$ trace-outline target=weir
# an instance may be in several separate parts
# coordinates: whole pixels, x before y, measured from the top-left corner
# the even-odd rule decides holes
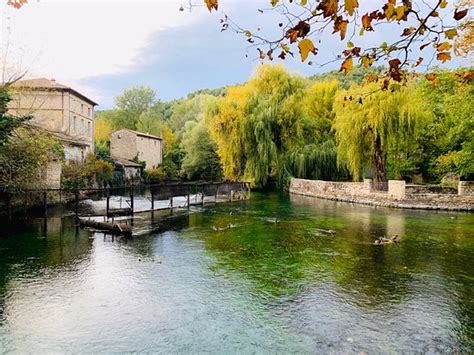
[[[151,212],[153,217],[153,211],[169,209],[171,211],[176,208],[189,208],[194,205],[203,205],[207,203],[214,203],[248,199],[250,195],[250,184],[246,182],[237,182],[227,181],[225,182],[200,182],[165,184],[137,185],[97,188],[67,189],[30,189],[15,193],[4,191],[0,195],[0,206],[5,206],[1,210],[0,214],[6,214],[7,219],[13,219],[15,206],[26,206],[20,202],[24,199],[32,199],[35,195],[37,203],[29,207],[39,210],[46,216],[51,205],[72,206],[77,226],[93,226],[87,221],[96,222],[100,219],[100,223],[94,226],[117,232],[117,223],[113,218],[129,216],[133,219],[135,213]],[[87,202],[83,200],[90,200],[92,211],[84,211],[81,201]],[[25,214],[25,207],[21,211]],[[145,206],[143,201],[148,201]]]

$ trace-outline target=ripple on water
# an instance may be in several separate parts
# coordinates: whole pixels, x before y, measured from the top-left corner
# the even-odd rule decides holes
[[[472,237],[473,215],[462,214],[454,221],[441,213],[379,209],[304,198],[291,198],[256,194],[251,202],[215,205],[158,221],[159,233],[147,233],[147,216],[142,215],[135,225],[144,233],[130,240],[107,237],[84,230],[77,232],[67,218],[48,227],[47,238],[36,238],[43,223],[34,223],[11,232],[14,238],[0,238],[0,342],[2,350],[14,352],[121,352],[129,351],[179,353],[314,353],[469,352],[473,346],[474,304],[472,300],[474,272],[474,241]],[[374,237],[395,234],[403,235],[401,245],[373,246]]]

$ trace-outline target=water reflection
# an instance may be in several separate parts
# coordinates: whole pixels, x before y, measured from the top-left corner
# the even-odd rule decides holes
[[[8,228],[0,238],[0,342],[6,351],[27,352],[34,346],[39,351],[124,351],[281,353],[296,352],[428,352],[469,351],[473,348],[474,292],[474,219],[472,214],[395,210],[338,203],[297,196],[288,197],[275,194],[255,194],[251,201],[192,209],[190,213],[158,214],[150,228],[151,214],[137,214],[135,226],[142,234],[129,240],[74,229],[73,219],[50,216],[45,227],[43,219]],[[376,237],[399,234],[403,241],[397,245],[376,246],[372,244]]]

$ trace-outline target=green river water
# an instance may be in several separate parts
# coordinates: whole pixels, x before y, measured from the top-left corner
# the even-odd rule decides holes
[[[51,213],[46,226],[42,218],[34,218],[4,227],[0,234],[0,352],[25,353],[86,353],[109,352],[214,353],[419,353],[474,352],[474,215],[468,213],[436,212],[377,208],[274,193],[254,193],[250,201],[205,206],[156,218],[154,224],[159,230],[148,234],[150,214],[137,215],[136,227],[141,233],[131,239],[117,238],[86,230],[77,230],[71,217],[57,217]],[[371,244],[377,237],[398,234],[402,239],[399,244],[376,246]]]

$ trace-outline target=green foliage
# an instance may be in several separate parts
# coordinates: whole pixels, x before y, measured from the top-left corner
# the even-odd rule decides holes
[[[185,99],[176,101],[173,107],[173,112],[170,119],[170,127],[175,133],[179,141],[182,137],[185,124],[189,121],[193,121],[197,122],[203,119],[205,115],[208,106],[217,99],[213,96],[209,95],[197,95],[189,99]]]
[[[429,109],[434,113],[434,118],[423,132],[421,143],[422,153],[421,163],[424,174],[434,180],[438,180],[444,175],[450,172],[454,172],[466,178],[472,178],[474,174],[474,169],[473,165],[474,157],[473,151],[474,139],[474,83],[466,83],[461,81],[451,72],[437,72],[436,86],[424,79],[419,86],[419,91],[429,105]]]
[[[277,180],[280,186],[285,187],[291,177],[337,180],[351,178],[358,179],[370,173],[376,181],[384,181],[388,178],[401,178],[409,180],[420,175],[426,180],[439,180],[448,173],[455,173],[467,179],[473,177],[474,115],[473,84],[466,84],[466,70],[457,78],[450,72],[438,72],[435,80],[413,79],[405,86],[391,81],[388,90],[381,90],[380,83],[370,83],[366,76],[371,74],[372,79],[382,74],[382,67],[355,68],[348,74],[334,71],[313,76],[309,80],[289,73],[282,66],[262,65],[248,82],[242,85],[211,90],[205,89],[189,94],[187,98],[166,102],[157,101],[153,90],[145,88],[131,88],[118,97],[116,109],[100,112],[98,122],[102,137],[109,129],[130,128],[164,137],[163,179],[214,179],[222,177],[231,180],[245,180],[262,187],[272,180]],[[98,144],[97,155],[103,159],[107,159],[107,141],[103,139]]]
[[[309,79],[313,81],[338,81],[340,89],[349,89],[353,85],[361,85],[364,81],[367,75],[372,73],[378,75],[382,74],[385,68],[380,66],[372,67],[367,67],[359,66],[361,67],[356,67],[349,73],[345,73],[338,70],[335,70],[320,74],[313,75]]]
[[[41,188],[46,181],[41,177],[44,173],[48,162],[52,160],[61,160],[64,156],[64,152],[62,147],[58,141],[51,136],[40,131],[31,129],[19,128],[15,137],[12,137],[7,143],[0,146],[0,186],[5,189],[12,191],[18,191],[28,188]]]
[[[144,112],[148,111],[157,104],[155,91],[151,88],[138,86],[128,89],[115,98],[116,109],[102,111],[97,113],[97,119],[104,120],[110,123],[114,130],[125,128],[135,130],[140,116]]]
[[[96,144],[95,149],[95,158],[99,160],[102,160],[107,161],[111,163],[113,163],[113,160],[110,155],[110,148],[108,145],[104,144]]]
[[[208,95],[218,97],[225,96],[226,90],[225,86],[220,88],[212,89],[202,89],[194,92],[187,95],[187,99],[192,99],[197,96],[202,95]]]
[[[146,183],[151,184],[156,184],[161,183],[166,180],[166,173],[163,168],[164,167],[160,167],[156,168],[148,169],[144,170],[143,176]]]
[[[222,174],[219,157],[216,152],[216,147],[210,136],[205,120],[197,122],[190,121],[186,123],[183,135],[182,145],[185,155],[182,164],[182,175],[189,180],[205,180],[212,181],[221,179]]]
[[[406,144],[399,146],[397,142],[409,142],[415,140],[420,133],[421,127],[428,122],[431,116],[423,100],[412,85],[405,87],[392,87],[392,90],[381,91],[376,84],[372,84],[353,88],[342,91],[337,95],[335,107],[336,116],[333,126],[336,136],[339,161],[347,166],[356,181],[360,179],[362,172],[370,167],[375,181],[386,181],[387,177],[386,171],[387,159],[400,159],[399,153],[408,153],[403,151]],[[392,149],[392,157],[386,157],[390,149]]]
[[[11,100],[11,97],[7,86],[1,84],[0,89],[0,146],[5,145],[8,141],[13,131],[19,127],[23,122],[28,120],[32,118],[31,116],[15,116],[8,114],[8,105]]]
[[[63,165],[61,183],[62,187],[67,190],[72,190],[80,188],[90,188],[96,186],[104,186],[112,182],[114,178],[114,167],[112,163],[104,160],[96,159],[91,153],[82,164],[82,162],[69,161]]]
[[[243,179],[251,181],[255,186],[265,186],[270,179],[277,179],[281,186],[285,185],[291,176],[307,177],[320,175],[316,172],[309,173],[309,169],[329,169],[325,176],[335,177],[344,170],[338,168],[335,152],[329,153],[329,144],[322,144],[333,139],[331,128],[334,117],[333,108],[334,96],[338,86],[337,82],[323,82],[311,84],[299,76],[291,75],[282,67],[266,65],[259,68],[254,77],[245,85],[228,89],[227,95],[219,100],[208,112],[211,119],[211,133],[216,141],[223,166],[224,176],[229,179]],[[317,150],[313,154],[312,149]]]
[[[166,180],[179,180],[181,177],[181,169],[183,160],[186,154],[185,152],[179,145],[175,144],[171,148],[166,150],[164,153],[162,166],[166,175]]]
[[[337,181],[342,178],[347,178],[348,174],[344,167],[337,165],[337,150],[335,144],[331,139],[323,143],[306,145],[302,147],[289,152],[282,157],[281,167],[278,171],[278,180],[279,186],[285,188],[289,186],[289,182],[292,177],[317,180]]]

